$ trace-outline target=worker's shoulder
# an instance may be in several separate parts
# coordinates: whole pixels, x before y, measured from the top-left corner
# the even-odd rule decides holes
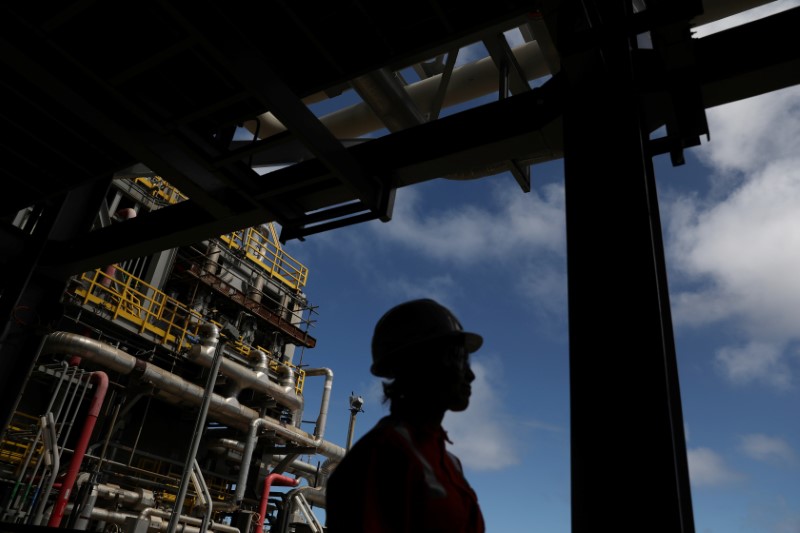
[[[350,457],[362,457],[379,453],[385,456],[390,455],[394,451],[404,451],[408,445],[407,438],[404,437],[404,427],[402,423],[387,416],[379,421],[368,431],[358,439],[350,450],[346,453],[345,458]]]

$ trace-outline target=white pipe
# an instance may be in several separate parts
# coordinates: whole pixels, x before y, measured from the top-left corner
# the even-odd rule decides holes
[[[760,6],[774,2],[776,0],[703,0],[703,13],[692,19],[693,26],[699,26],[738,14]]]
[[[490,56],[474,62],[466,64],[453,70],[442,105],[444,108],[475,99],[499,90],[499,76],[494,62]],[[386,127],[366,103],[361,102],[333,112],[320,118],[321,122],[339,139],[353,139]],[[532,41],[511,49],[527,80],[537,79],[550,73],[537,42]],[[404,87],[410,98],[423,113],[429,112],[443,75],[436,75]],[[258,138],[264,138],[286,130],[285,126],[271,113],[264,113],[258,117]],[[247,121],[244,126],[252,133],[256,132],[256,121]]]
[[[44,462],[50,470],[50,477],[46,484],[45,490],[39,496],[40,502],[32,525],[39,526],[41,523],[51,490],[59,474],[60,462],[60,454],[58,450],[56,430],[56,425],[53,416],[52,411],[48,411],[45,416],[40,417],[41,427],[43,431],[44,442],[46,450],[43,455]]]
[[[236,455],[228,456],[233,460],[242,460],[245,448],[245,444],[238,440],[227,438],[216,438],[205,449],[223,455],[226,451],[231,452]],[[313,464],[295,459],[286,467],[286,471],[305,478],[311,483],[320,473],[320,467]],[[269,464],[275,464],[285,459],[288,456],[279,454],[272,454]],[[328,462],[331,459],[327,459],[323,465]]]
[[[176,404],[187,403],[191,405],[200,405],[204,395],[204,389],[168,371],[139,359],[121,350],[99,341],[68,332],[55,332],[47,335],[42,349],[42,353],[73,353],[125,375],[137,368],[142,382],[152,384],[158,389],[157,396]],[[248,429],[252,420],[261,419],[267,429],[275,432],[276,436],[304,446],[313,448],[322,455],[333,458],[340,458],[344,456],[345,451],[342,447],[315,437],[296,427],[269,417],[262,418],[258,412],[246,406],[241,405],[234,399],[227,399],[217,394],[212,394],[209,412],[217,420],[239,429]]]
[[[278,384],[271,381],[268,373],[259,369],[251,370],[232,360],[223,357],[220,366],[220,372],[236,383],[236,393],[243,388],[250,388],[267,394],[275,399],[277,403],[289,409],[294,413],[300,412],[303,407],[303,400],[296,392],[296,384],[293,379]],[[194,344],[186,353],[186,358],[209,369],[213,361],[214,347],[201,344]],[[294,374],[290,372],[289,376],[293,378]]]
[[[198,494],[202,493],[203,497],[201,505],[204,503],[206,505],[200,528],[200,533],[206,533],[211,520],[213,500],[209,489],[203,477],[199,464],[195,458],[193,462],[193,473],[195,474],[195,478],[200,487]]]
[[[302,493],[296,493],[289,497],[294,501],[296,506],[301,510],[307,521],[309,526],[314,533],[323,533],[323,527],[322,525],[312,511]]]
[[[94,507],[91,511],[91,519],[107,522],[119,525],[125,525],[126,520],[132,519],[149,520],[148,531],[154,531],[163,532],[167,531],[168,522],[161,519],[171,516],[169,511],[152,508],[147,508],[143,510],[138,514],[110,510],[98,507]],[[180,533],[201,533],[200,527],[194,527],[202,523],[201,519],[185,515],[182,515],[179,519],[181,523],[179,529]],[[228,525],[216,522],[211,522],[209,529],[223,533],[241,533],[239,529]],[[66,508],[67,513],[73,512],[73,505],[69,504]]]
[[[499,74],[492,58],[487,57],[454,69],[442,105],[442,109],[499,91]],[[354,139],[387,127],[365,102],[361,102],[320,117],[321,122],[339,139]],[[704,12],[690,21],[696,26],[709,23],[776,1],[772,0],[704,0],[703,5]],[[544,55],[537,41],[531,41],[513,48],[512,51],[527,81],[538,79],[551,74]],[[408,96],[422,113],[429,112],[442,78],[441,74],[405,86]],[[269,137],[286,129],[284,125],[270,112],[258,116],[258,129],[255,120],[245,122],[245,127],[254,134],[258,131],[259,138]],[[304,99],[304,103],[309,104],[326,99],[323,92]]]
[[[296,495],[302,495],[304,499],[312,504],[322,508],[326,508],[325,487],[317,487],[303,486],[291,490],[287,495],[287,501]]]
[[[314,434],[316,438],[323,438],[326,427],[326,421],[327,417],[333,378],[333,371],[328,368],[313,368],[311,369],[306,369],[306,376],[325,376],[324,388],[321,401],[320,411],[316,422]]]
[[[97,484],[94,488],[98,497],[105,499],[112,499],[121,503],[138,511],[155,505],[155,497],[153,492],[147,489],[141,488],[137,490],[128,490],[112,484]]]
[[[261,418],[256,418],[250,424],[241,464],[239,477],[237,481],[234,498],[235,505],[240,505],[243,500],[253,452],[257,441],[257,435],[259,427],[266,424],[265,419]]]

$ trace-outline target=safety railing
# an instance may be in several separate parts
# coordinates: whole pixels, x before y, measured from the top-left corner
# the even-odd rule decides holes
[[[7,427],[5,436],[0,442],[0,463],[4,463],[12,465],[16,465],[20,464],[28,453],[32,444],[33,430],[40,421],[37,417],[23,413],[17,412],[13,412],[11,423]],[[37,458],[41,450],[34,454]]]
[[[273,223],[265,224],[268,235],[256,228],[248,228],[219,237],[230,248],[244,251],[246,258],[262,269],[272,278],[276,279],[296,291],[300,291],[307,282],[309,269],[283,250]],[[178,203],[187,199],[180,191],[158,176],[151,177],[138,177],[134,179],[135,183],[149,190],[151,195],[171,204]]]
[[[255,228],[248,228],[219,237],[229,248],[244,251],[245,255],[251,262],[256,264],[272,278],[277,279],[286,286],[298,291],[307,283],[308,269],[292,257],[276,246],[274,241]]]
[[[108,314],[110,319],[123,321],[137,328],[139,334],[148,334],[157,342],[177,352],[186,350],[199,339],[199,331],[202,324],[210,322],[221,328],[221,324],[207,319],[200,313],[117,266],[112,276],[101,269],[81,274],[81,283],[73,285],[72,292],[84,307],[93,307]],[[296,392],[301,395],[305,378],[305,371],[289,363],[279,362],[271,351],[261,346],[253,347],[234,338],[231,346],[246,358],[254,348],[267,354],[270,367],[277,372],[279,365],[289,365],[297,376]]]
[[[188,199],[180,191],[158,176],[151,177],[138,177],[134,179],[135,183],[144,187],[150,192],[151,196],[155,197],[169,204],[175,204]]]

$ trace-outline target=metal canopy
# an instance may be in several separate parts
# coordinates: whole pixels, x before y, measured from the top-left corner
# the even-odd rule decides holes
[[[190,9],[166,2],[82,2],[44,11],[36,3],[3,5],[0,10],[0,62],[5,69],[0,89],[0,173],[8,190],[0,199],[2,247],[0,413],[7,420],[21,385],[13,376],[27,375],[40,333],[13,318],[19,303],[38,310],[43,324],[58,314],[57,296],[70,275],[274,220],[281,226],[284,241],[368,220],[390,220],[394,190],[436,178],[471,179],[511,170],[523,192],[530,189],[535,164],[564,158],[568,212],[573,532],[588,532],[604,526],[619,531],[639,531],[643,523],[665,524],[666,531],[693,531],[679,392],[656,202],[653,196],[652,155],[669,153],[674,164],[683,163],[683,151],[708,134],[705,109],[800,83],[800,50],[794,42],[800,7],[697,40],[690,28],[766,2],[689,1],[502,0],[475,4],[441,1],[295,3],[193,2]],[[143,172],[156,173],[189,197],[188,201],[92,230],[111,179]],[[640,344],[614,342],[613,362],[597,356],[604,340],[619,335],[619,317],[598,305],[624,301],[625,313],[646,339]],[[487,62],[474,62],[475,77],[462,76],[454,61],[457,50],[474,43],[483,48]],[[315,104],[357,94],[359,103],[342,103],[349,116],[319,115]],[[599,235],[608,241],[610,261],[600,266],[591,260]],[[513,49],[504,34],[516,31],[525,44]],[[635,456],[617,443],[647,442]],[[31,208],[28,224],[13,224],[19,211]],[[488,82],[494,89],[473,94],[474,82]],[[598,168],[614,172],[614,179],[595,176]],[[454,91],[465,93],[458,106],[451,99]],[[648,46],[631,46],[638,35]],[[655,214],[650,225],[635,223]],[[352,128],[361,119],[373,125]]]
[[[32,4],[3,6],[0,59],[6,68],[0,117],[6,136],[0,147],[0,171],[13,193],[0,198],[0,214],[7,220],[26,206],[54,209],[68,192],[103,181],[135,164],[142,164],[180,189],[191,201],[94,232],[83,229],[44,245],[39,266],[68,274],[272,220],[284,228],[283,241],[373,218],[390,218],[392,189],[460,172],[517,170],[562,156],[561,105],[557,72],[540,88],[526,91],[523,74],[501,33],[517,27],[539,42],[542,49],[557,50],[559,2],[505,1],[466,10],[461,2],[402,2],[396,10],[366,2],[333,3],[311,8],[277,2],[251,4],[200,2],[185,10],[166,2],[114,3],[86,2],[44,12]],[[372,139],[337,139],[303,101],[323,91],[334,94],[355,79],[379,72],[394,72],[455,51],[469,43],[483,43],[496,68],[497,84],[508,91],[491,102]],[[706,107],[798,83],[797,49],[786,42],[799,19],[796,9],[765,21],[690,43],[687,37],[643,58],[653,75],[645,97],[652,129],[671,122],[684,94],[675,86],[700,86]],[[237,127],[269,111],[285,126],[284,132],[247,143],[233,138]],[[662,27],[695,15],[676,8],[652,9],[636,23],[644,29]],[[271,155],[289,166],[263,176],[253,170],[251,162]],[[587,31],[580,37],[587,47],[596,46],[597,38]],[[149,229],[169,226],[173,231],[161,236]],[[655,149],[675,150],[676,139]]]

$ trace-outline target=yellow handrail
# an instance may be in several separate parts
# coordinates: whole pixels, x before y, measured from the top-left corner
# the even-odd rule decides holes
[[[84,284],[76,284],[73,291],[84,306],[90,306],[104,310],[116,320],[124,321],[137,327],[140,333],[147,333],[159,343],[177,352],[187,349],[199,338],[199,330],[202,323],[211,322],[221,328],[222,324],[206,319],[202,314],[117,266],[112,276],[100,269],[80,275]],[[267,354],[270,367],[276,371],[281,364],[290,366],[297,375],[296,393],[302,394],[305,375],[305,371],[289,363],[280,363],[269,349],[259,346],[253,347],[242,342],[240,338],[233,343],[234,349],[244,356],[248,355],[252,349],[258,349]]]
[[[265,235],[256,228],[250,228],[234,232],[220,237],[229,247],[244,250],[248,259],[271,276],[298,292],[306,285],[308,277],[308,269],[282,249],[274,224],[270,222],[266,226],[269,236]],[[178,203],[189,198],[158,176],[152,177],[136,177],[134,182],[149,189],[152,196],[157,197],[172,204]]]

